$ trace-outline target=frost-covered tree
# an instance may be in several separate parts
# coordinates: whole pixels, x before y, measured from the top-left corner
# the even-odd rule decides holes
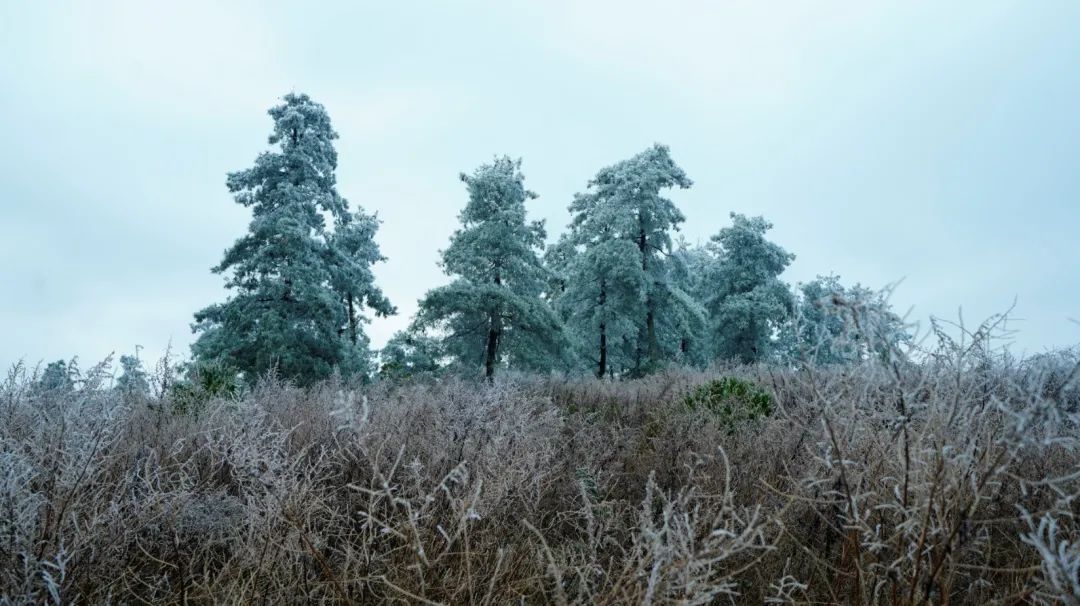
[[[378,222],[361,211],[350,213],[347,201],[337,193],[335,171],[338,158],[332,142],[338,137],[323,106],[302,94],[288,94],[283,103],[269,110],[275,126],[268,142],[277,148],[259,155],[252,168],[229,174],[226,184],[238,203],[253,210],[248,233],[229,248],[214,272],[228,274],[226,285],[233,293],[226,302],[209,306],[196,314],[193,330],[200,334],[192,349],[197,359],[220,361],[243,372],[249,380],[271,369],[302,384],[324,378],[338,368],[345,374],[366,370],[369,357],[358,314],[365,307],[380,315],[393,313],[393,308],[375,285],[369,266],[382,259],[373,238]]]
[[[566,234],[562,234],[556,242],[546,248],[543,257],[543,264],[547,271],[547,283],[544,296],[551,302],[557,300],[567,289],[570,277],[569,272],[578,255],[578,251],[573,240]]]
[[[850,364],[896,351],[897,347],[910,338],[901,317],[892,310],[885,292],[871,290],[858,284],[848,288],[842,285],[837,275],[819,276],[814,280],[800,285],[795,298],[795,312],[782,330],[783,357],[790,362],[810,362],[827,365]]]
[[[75,359],[69,364],[63,360],[57,360],[48,364],[42,373],[36,385],[37,390],[58,393],[69,392],[75,388],[75,382],[79,375],[79,371]]]
[[[136,397],[149,395],[150,389],[149,379],[140,359],[136,356],[122,355],[119,360],[121,368],[121,373],[116,381],[116,389],[126,397]]]
[[[396,332],[380,352],[380,376],[386,379],[397,379],[422,374],[436,373],[442,369],[442,360],[445,356],[439,341],[427,335],[410,330]]]
[[[687,188],[693,183],[672,159],[668,147],[657,144],[631,158],[600,170],[585,193],[577,195],[568,210],[573,214],[568,240],[578,250],[565,265],[566,287],[558,302],[581,345],[584,354],[600,377],[610,371],[612,362],[616,360],[620,368],[640,373],[656,366],[663,358],[673,356],[682,339],[677,335],[690,327],[689,319],[702,315],[690,299],[671,278],[668,260],[672,246],[671,233],[686,219],[670,200],[661,195],[664,190],[674,187]]]
[[[778,331],[793,310],[793,296],[788,286],[778,278],[795,257],[780,246],[766,239],[765,234],[773,225],[760,216],[750,218],[732,212],[733,225],[722,229],[711,240],[708,246],[715,259],[704,275],[701,287],[710,319],[714,358],[750,363],[767,359],[773,352]]]
[[[673,320],[671,329],[666,331],[672,333],[671,340],[678,342],[678,351],[675,359],[680,363],[694,366],[704,366],[710,361],[709,340],[707,336],[709,325],[708,314],[702,301],[707,293],[703,288],[703,278],[710,266],[712,258],[703,246],[692,246],[680,238],[673,252],[666,260],[669,266],[669,280],[675,287],[674,291],[681,299],[678,303],[669,307],[670,313],[662,315],[665,320]]]
[[[446,352],[463,368],[483,368],[484,376],[491,378],[501,364],[527,369],[549,368],[563,348],[562,326],[542,295],[548,281],[548,275],[540,260],[545,234],[543,222],[528,222],[524,202],[537,196],[525,188],[519,160],[501,157],[460,178],[467,186],[469,199],[459,218],[462,225],[452,236],[450,245],[442,254],[442,268],[454,279],[452,283],[429,291],[422,300],[414,325],[419,330],[432,330],[443,336]]]
[[[586,233],[578,231],[574,236],[584,250],[567,258],[561,272],[566,276],[564,289],[555,300],[573,338],[581,358],[589,363],[599,378],[617,369],[630,365],[639,334],[640,320],[644,312],[647,277],[642,270],[634,243],[625,238],[617,238],[610,230],[598,229],[591,239]]]
[[[386,260],[374,239],[379,223],[377,217],[358,211],[337,222],[335,230],[328,240],[327,262],[331,270],[331,287],[341,300],[341,304],[346,316],[346,324],[342,330],[354,354],[346,359],[352,363],[361,365],[349,370],[366,373],[368,358],[368,340],[360,325],[368,320],[359,311],[364,308],[370,309],[380,316],[392,315],[397,311],[375,283],[372,267],[375,263]]]

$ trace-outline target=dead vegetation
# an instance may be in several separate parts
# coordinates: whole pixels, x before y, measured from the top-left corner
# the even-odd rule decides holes
[[[845,368],[732,367],[707,372],[676,370],[626,382],[519,377],[488,384],[452,379],[350,388],[332,381],[302,390],[269,379],[239,398],[211,400],[198,415],[171,412],[166,398],[122,398],[92,371],[76,389],[42,390],[24,368],[15,368],[0,392],[0,593],[3,603],[266,603],[301,602],[456,604],[721,604],[1080,604],[1080,465],[1076,361],[1064,354],[1019,362],[988,350],[980,338],[966,345],[945,341],[920,363],[875,363]],[[776,402],[772,415],[739,423],[684,404],[692,388],[717,377],[735,377],[763,388]]]

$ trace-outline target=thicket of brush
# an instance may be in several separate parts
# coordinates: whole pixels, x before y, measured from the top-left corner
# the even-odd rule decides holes
[[[486,383],[448,379],[351,387],[332,381],[302,390],[268,379],[244,394],[175,409],[169,397],[126,397],[111,389],[104,373],[90,371],[76,389],[42,389],[30,370],[15,368],[0,392],[0,591],[4,602],[236,603],[293,602],[494,604],[513,603],[598,604],[635,603],[1080,604],[1080,432],[1076,358],[1063,354],[1018,362],[989,350],[982,332],[966,346],[946,340],[920,363],[874,363],[844,368],[730,367],[704,372],[677,369],[632,382],[514,377]]]

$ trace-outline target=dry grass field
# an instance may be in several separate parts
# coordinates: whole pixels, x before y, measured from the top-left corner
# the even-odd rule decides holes
[[[42,390],[30,369],[15,367],[0,391],[0,598],[3,603],[145,603],[674,604],[1080,604],[1080,438],[1076,357],[1066,353],[1019,361],[988,351],[982,339],[965,346],[945,341],[919,363],[875,363],[839,369],[746,367],[670,371],[631,382],[509,376],[490,384],[447,378],[351,387],[332,382],[302,390],[268,379],[235,398],[210,398],[180,411],[170,397],[123,398],[92,370],[75,390]],[[687,393],[720,377],[764,395],[767,410],[751,413],[747,394],[721,391],[708,406],[688,404]]]

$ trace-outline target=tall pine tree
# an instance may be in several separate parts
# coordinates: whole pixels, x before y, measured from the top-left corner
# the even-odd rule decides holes
[[[777,333],[792,311],[794,302],[790,288],[778,278],[795,256],[764,237],[772,225],[761,217],[748,218],[732,212],[733,225],[722,229],[712,237],[709,248],[715,257],[701,284],[704,302],[710,316],[714,358],[750,363],[765,360],[774,352]]]
[[[638,374],[654,368],[662,361],[673,357],[679,346],[677,334],[689,324],[691,318],[701,318],[700,310],[672,278],[668,260],[672,247],[671,233],[686,219],[670,200],[660,193],[672,187],[687,188],[693,183],[673,160],[667,147],[657,144],[629,159],[600,170],[585,193],[577,195],[569,208],[573,215],[569,240],[579,251],[565,262],[566,287],[559,304],[581,341],[581,348],[599,377],[611,371],[613,362],[622,370]]]
[[[450,245],[442,254],[442,267],[454,280],[451,284],[429,291],[421,301],[415,323],[418,330],[431,329],[443,337],[445,350],[463,368],[481,368],[489,380],[501,364],[530,370],[550,367],[564,349],[561,323],[542,296],[549,277],[540,260],[545,234],[542,222],[527,222],[525,202],[537,196],[525,188],[519,160],[502,157],[461,178],[468,190],[469,200],[459,216],[462,226],[452,236]]]
[[[275,124],[268,142],[277,149],[260,154],[252,168],[229,174],[226,184],[238,203],[253,210],[248,233],[228,249],[214,273],[228,273],[226,285],[233,293],[226,302],[207,307],[196,314],[193,330],[200,334],[192,348],[196,359],[222,362],[244,373],[249,381],[272,368],[303,385],[325,377],[337,369],[347,374],[368,370],[369,353],[359,324],[361,308],[367,307],[379,315],[394,314],[394,309],[375,285],[369,266],[383,259],[373,239],[378,220],[360,211],[353,213],[336,189],[337,155],[332,142],[338,137],[323,106],[303,94],[288,94],[283,103],[268,111]]]

